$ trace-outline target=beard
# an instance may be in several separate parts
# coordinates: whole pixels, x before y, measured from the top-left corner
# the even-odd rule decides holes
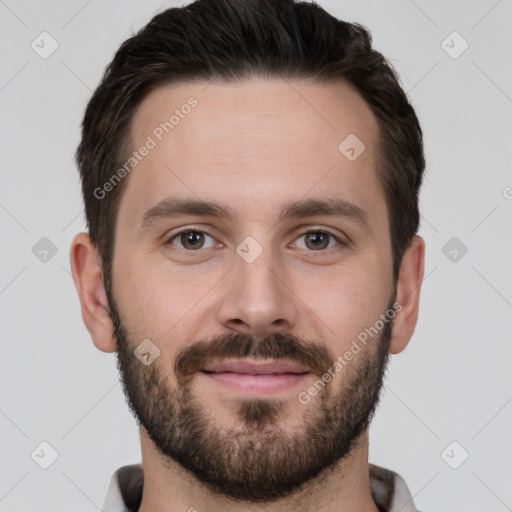
[[[245,502],[270,502],[290,495],[322,473],[333,469],[348,456],[361,435],[367,431],[377,405],[389,356],[388,351],[392,330],[392,320],[386,323],[380,333],[345,367],[318,394],[317,399],[305,404],[296,428],[291,432],[282,427],[289,401],[271,398],[233,397],[238,421],[234,426],[223,425],[193,393],[194,378],[208,362],[230,358],[268,358],[298,362],[320,378],[335,362],[335,356],[322,345],[311,343],[291,335],[273,333],[259,340],[247,334],[232,333],[211,339],[192,342],[176,354],[173,374],[165,365],[164,357],[160,356],[149,366],[143,365],[133,353],[140,340],[131,339],[128,330],[122,323],[113,298],[108,292],[109,313],[113,322],[118,367],[125,396],[138,425],[142,425],[167,465],[174,461],[217,495]],[[341,380],[344,386],[333,387]]]

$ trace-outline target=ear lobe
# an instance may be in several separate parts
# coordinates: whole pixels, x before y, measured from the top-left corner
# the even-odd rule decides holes
[[[96,248],[87,233],[79,233],[72,241],[70,252],[70,260],[72,275],[78,294],[81,306],[82,317],[96,347],[105,352],[115,352],[115,341],[113,335],[113,327],[111,319],[107,311],[107,299],[104,287],[103,273]]]
[[[414,236],[408,248],[405,252],[402,261],[397,284],[396,302],[400,305],[397,309],[400,309],[395,316],[393,324],[393,332],[389,350],[390,354],[396,354],[404,350],[413,334],[417,322],[419,306],[420,291],[424,273],[424,262],[425,242],[420,236]]]

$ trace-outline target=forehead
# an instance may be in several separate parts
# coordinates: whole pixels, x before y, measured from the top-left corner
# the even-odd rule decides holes
[[[233,156],[249,157],[246,146],[239,152],[238,139],[249,130],[253,140],[262,140],[280,156],[287,156],[286,135],[292,145],[298,139],[309,138],[318,150],[323,148],[317,144],[322,141],[325,147],[330,146],[349,130],[363,138],[371,145],[376,120],[369,106],[354,88],[346,82],[318,83],[294,82],[276,79],[254,79],[233,83],[184,83],[156,88],[142,101],[132,121],[132,137],[136,146],[149,134],[176,114],[171,124],[175,123],[169,134],[176,149],[181,148],[183,143],[205,143],[220,139],[225,144],[231,144],[229,153]],[[210,156],[227,157],[224,148],[210,147]],[[274,152],[262,154],[258,148],[253,148],[253,155],[260,158],[274,156]],[[197,102],[196,106],[189,109],[186,104],[192,97]],[[271,130],[277,130],[274,135],[275,145],[267,135]],[[312,149],[310,145],[293,149],[300,152]],[[285,134],[276,132],[285,127]],[[182,123],[185,117],[189,118],[186,123]]]
[[[243,82],[226,84],[212,82],[172,84],[156,88],[143,100],[132,119],[131,136],[134,151],[148,144],[153,146],[131,171],[121,207],[136,222],[141,209],[148,208],[168,195],[183,195],[207,198],[223,196],[231,201],[252,199],[270,207],[269,201],[283,202],[285,195],[299,197],[305,195],[309,189],[326,192],[340,191],[364,202],[366,193],[381,193],[375,171],[377,159],[375,149],[378,132],[377,120],[364,99],[347,82],[313,83],[280,80],[252,79]],[[270,184],[273,188],[273,200],[268,194]],[[361,155],[354,160],[352,148]]]

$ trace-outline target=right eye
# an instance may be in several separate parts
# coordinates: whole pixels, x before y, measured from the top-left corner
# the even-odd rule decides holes
[[[196,251],[200,249],[209,248],[214,246],[216,242],[211,236],[201,231],[189,229],[183,230],[173,235],[165,244],[173,245],[182,250],[191,251]],[[211,239],[211,245],[205,247],[205,245],[207,238]]]

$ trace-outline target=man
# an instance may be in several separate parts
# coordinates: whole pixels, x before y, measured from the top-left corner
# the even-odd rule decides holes
[[[116,352],[125,394],[140,427],[142,464],[121,468],[112,479],[103,510],[108,512],[251,511],[416,511],[406,483],[394,472],[368,464],[368,427],[377,403],[388,356],[404,350],[415,328],[423,270],[424,242],[418,235],[418,194],[425,166],[420,125],[390,65],[372,46],[365,28],[337,20],[316,5],[288,0],[199,0],[188,6],[164,11],[120,47],[86,109],[81,140],[77,153],[89,232],[76,235],[71,248],[71,264],[85,323],[98,350]]]

